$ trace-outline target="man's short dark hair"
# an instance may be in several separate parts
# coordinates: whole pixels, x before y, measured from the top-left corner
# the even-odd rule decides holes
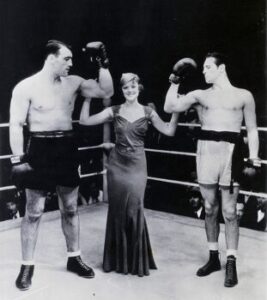
[[[227,65],[228,61],[227,56],[224,54],[220,52],[211,52],[207,53],[207,54],[205,58],[207,58],[211,57],[215,59],[215,64],[218,66],[222,64],[223,64]]]
[[[48,56],[48,55],[53,54],[57,56],[61,47],[65,47],[71,50],[71,46],[66,44],[66,43],[56,40],[49,40],[46,45],[45,47],[44,58],[45,61]]]

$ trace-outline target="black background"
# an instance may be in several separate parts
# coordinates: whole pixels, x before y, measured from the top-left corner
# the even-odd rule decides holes
[[[106,45],[111,63],[110,70],[114,79],[116,92],[112,99],[113,103],[120,102],[120,94],[118,90],[118,81],[122,72],[135,72],[139,74],[146,89],[141,97],[143,102],[153,101],[156,105],[161,116],[169,118],[162,111],[163,102],[168,86],[168,78],[172,65],[179,59],[183,57],[192,57],[198,62],[200,76],[204,55],[210,51],[223,51],[230,57],[231,67],[229,71],[230,78],[233,84],[251,91],[255,97],[257,113],[258,125],[267,126],[266,111],[266,80],[265,68],[266,53],[265,40],[266,36],[265,25],[265,1],[259,0],[140,0],[133,1],[123,0],[14,0],[5,1],[0,0],[0,97],[1,101],[0,122],[8,122],[9,116],[9,106],[12,89],[20,80],[38,71],[42,66],[41,52],[48,39],[58,39],[72,45],[74,57],[74,66],[71,73],[93,78],[95,75],[89,63],[82,54],[81,48],[89,41],[102,40]],[[6,154],[10,153],[8,142],[8,128],[0,129],[0,154]],[[10,166],[1,166],[1,175]],[[203,87],[203,78],[198,84]]]

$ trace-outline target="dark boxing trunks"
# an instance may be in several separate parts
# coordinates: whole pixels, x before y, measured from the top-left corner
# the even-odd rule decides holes
[[[75,187],[79,185],[79,177],[78,168],[79,164],[78,155],[78,147],[72,131],[48,131],[44,132],[30,132],[30,134],[26,150],[26,159],[33,169],[31,176],[31,180],[27,180],[25,187],[30,189],[49,190],[55,189],[56,186]]]

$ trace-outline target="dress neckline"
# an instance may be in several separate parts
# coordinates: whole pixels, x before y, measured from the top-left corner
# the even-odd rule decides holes
[[[132,124],[140,120],[145,119],[146,119],[146,113],[145,108],[142,104],[142,106],[144,112],[144,116],[138,118],[133,121],[128,120],[128,119],[120,114],[121,105],[120,104],[118,111],[117,110],[117,115],[125,120],[129,123]]]

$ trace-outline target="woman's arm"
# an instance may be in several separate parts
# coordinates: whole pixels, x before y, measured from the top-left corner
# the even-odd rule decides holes
[[[176,130],[178,119],[179,113],[172,113],[172,114],[170,122],[164,122],[155,111],[152,111],[151,116],[151,121],[154,127],[160,132],[168,136],[174,136]]]
[[[101,112],[94,115],[90,116],[90,108],[91,100],[90,98],[86,98],[84,102],[81,110],[79,123],[82,125],[88,125],[88,126],[92,125],[96,125],[104,123],[108,121],[112,118],[113,114],[111,108],[107,108],[105,109]]]

